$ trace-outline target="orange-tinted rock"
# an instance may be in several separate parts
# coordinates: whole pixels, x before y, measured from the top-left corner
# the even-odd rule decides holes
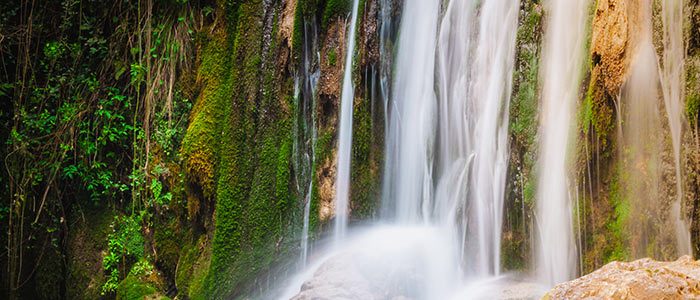
[[[544,296],[543,299],[700,299],[700,261],[694,261],[690,256],[684,256],[673,262],[660,262],[647,258],[629,262],[613,262],[608,264],[596,271],[580,278],[558,285]]]

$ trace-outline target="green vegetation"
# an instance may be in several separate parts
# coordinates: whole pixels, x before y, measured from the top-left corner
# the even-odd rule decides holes
[[[623,191],[621,190],[620,175],[615,175],[610,186],[609,199],[610,204],[614,209],[614,214],[612,219],[608,220],[606,227],[611,233],[605,250],[604,263],[612,261],[624,261],[628,259],[629,255],[626,246],[626,221],[627,223],[630,209],[628,200],[627,202],[622,195]]]
[[[40,4],[27,1],[0,3],[0,35],[6,38],[0,46],[4,72],[0,75],[0,94],[13,100],[4,105],[0,120],[5,126],[0,132],[5,147],[2,151],[7,173],[0,176],[2,185],[8,192],[0,208],[0,228],[12,234],[0,238],[9,251],[3,266],[9,273],[7,290],[12,290],[12,297],[53,299],[59,296],[64,285],[68,298],[96,298],[103,294],[110,299],[138,260],[152,257],[145,245],[151,237],[141,234],[153,225],[153,216],[169,207],[179,188],[178,148],[187,122],[191,105],[178,81],[191,66],[186,60],[191,52],[195,24],[202,24],[205,17],[192,13],[200,10],[199,4],[185,1],[141,2],[116,1],[110,5],[94,1],[67,0]],[[113,231],[108,234],[110,220]]]
[[[362,219],[370,219],[374,214],[378,206],[381,192],[381,179],[379,175],[382,161],[380,157],[382,152],[383,142],[374,135],[372,124],[371,107],[371,102],[366,98],[358,105],[356,105],[353,113],[354,117],[351,169],[351,210],[353,218]]]
[[[509,186],[505,188],[511,191],[506,202],[506,219],[501,250],[504,267],[511,269],[522,269],[528,265],[530,253],[529,237],[530,233],[528,229],[535,203],[536,179],[535,167],[537,148],[539,88],[539,60],[541,41],[542,11],[538,4],[533,2],[527,2],[520,14],[520,25],[516,36],[518,46],[513,84],[513,92],[509,109],[509,133],[511,137],[511,158],[509,164],[508,178]]]
[[[696,127],[700,119],[700,84],[698,84],[699,77],[698,79],[697,58],[692,57],[694,58],[690,58],[690,63],[686,64],[686,102],[685,107],[686,115],[689,121],[691,126]]]
[[[154,272],[153,267],[150,263],[144,260],[139,260],[133,267],[126,278],[120,282],[116,290],[116,299],[120,300],[143,299],[148,296],[151,298],[162,299],[168,299],[164,297],[155,297],[158,293],[157,289],[153,284],[143,277],[148,277]]]
[[[336,66],[337,60],[337,54],[335,48],[331,48],[328,52],[327,57],[329,66]]]
[[[352,9],[352,0],[327,0],[324,9],[322,19],[322,28],[326,28],[332,18],[350,13]]]
[[[281,81],[277,78],[274,64],[264,64],[264,59],[276,59],[276,41],[272,41],[265,54],[260,43],[263,31],[261,20],[264,16],[256,3],[243,3],[234,11],[226,11],[226,15],[236,13],[237,29],[220,36],[211,46],[214,51],[204,54],[200,78],[219,78],[204,82],[204,91],[209,91],[211,97],[200,98],[202,107],[222,105],[220,110],[199,110],[189,130],[197,129],[201,122],[222,126],[203,135],[188,130],[188,136],[202,140],[220,141],[223,145],[216,150],[209,152],[208,165],[212,166],[210,176],[215,184],[213,196],[215,200],[215,226],[211,249],[211,262],[201,287],[192,286],[200,279],[190,281],[189,294],[192,298],[218,298],[241,295],[248,292],[252,288],[251,276],[269,268],[287,244],[279,245],[287,224],[286,220],[292,205],[290,190],[292,138],[288,134],[291,130],[290,103],[280,102],[280,91],[291,92],[291,80]],[[195,267],[178,277],[198,277],[199,272]],[[194,254],[185,252],[186,265],[195,264]],[[182,152],[194,153],[186,142]],[[208,69],[203,66],[210,64],[218,69]],[[217,55],[218,51],[234,55]]]
[[[107,280],[102,287],[102,295],[114,292],[119,284],[120,280],[120,270],[125,270],[130,261],[137,261],[144,257],[144,239],[141,233],[141,217],[116,217],[111,226],[113,228],[113,232],[107,236],[108,244],[107,253],[103,260],[103,267],[108,276]]]

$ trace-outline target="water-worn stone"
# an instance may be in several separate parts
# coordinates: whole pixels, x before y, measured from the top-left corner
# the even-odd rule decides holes
[[[612,262],[590,274],[558,285],[544,296],[543,299],[700,299],[700,261],[695,261],[689,256],[684,256],[673,262],[661,262],[646,258],[630,262]]]
[[[323,264],[310,280],[304,283],[299,294],[291,299],[295,300],[316,299],[374,299],[378,298],[372,292],[371,284],[361,273],[352,262],[352,260],[344,259],[332,259],[327,263]]]

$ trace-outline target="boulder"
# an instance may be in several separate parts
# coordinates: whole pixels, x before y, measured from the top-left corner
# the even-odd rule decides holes
[[[612,262],[588,275],[558,285],[544,296],[543,299],[700,299],[700,261],[695,261],[689,256],[684,256],[673,262],[661,262],[646,258],[630,262]]]

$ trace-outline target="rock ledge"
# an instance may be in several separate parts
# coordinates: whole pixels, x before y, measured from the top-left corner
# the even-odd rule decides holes
[[[612,262],[585,276],[558,285],[544,296],[543,299],[700,299],[700,261],[695,261],[689,256],[684,256],[673,262],[660,262],[647,258],[629,262]]]

